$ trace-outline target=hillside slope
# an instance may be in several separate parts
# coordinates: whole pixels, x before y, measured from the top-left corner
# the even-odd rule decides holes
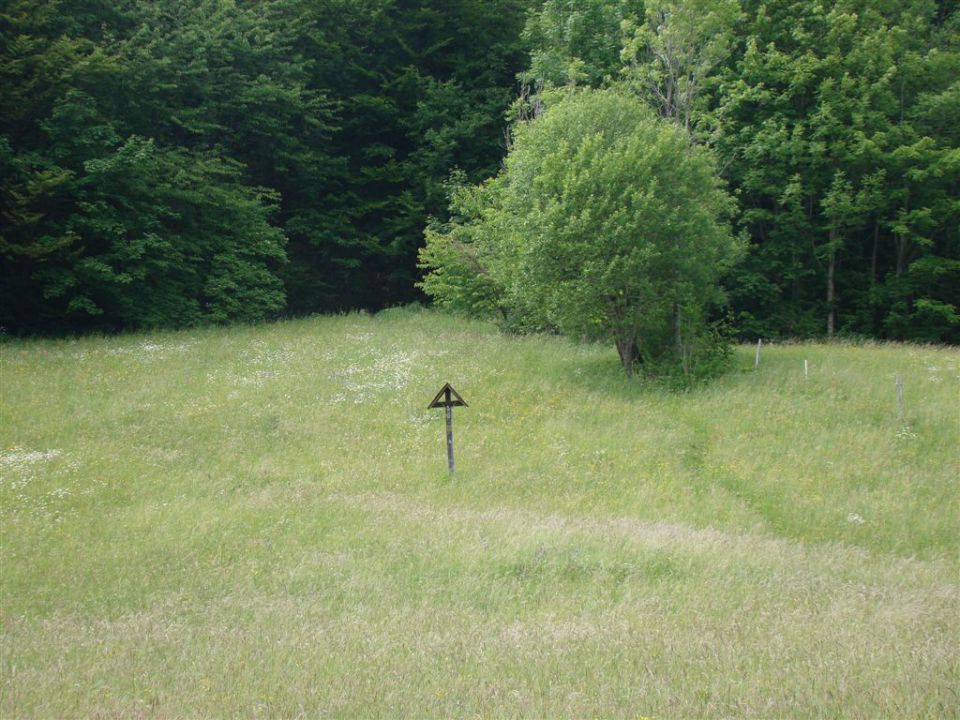
[[[395,311],[185,333],[3,344],[0,437],[0,717],[386,717],[410,716],[797,717],[960,717],[960,511],[956,478],[960,477],[960,351],[889,345],[765,346],[759,371],[753,372],[753,348],[737,349],[733,371],[708,386],[684,394],[622,378],[613,349],[574,345],[557,338],[505,338],[490,327],[427,312]],[[453,411],[458,472],[447,475],[442,411],[425,409],[435,392],[449,380],[470,405]],[[893,380],[898,373],[904,382],[904,413],[899,414]]]

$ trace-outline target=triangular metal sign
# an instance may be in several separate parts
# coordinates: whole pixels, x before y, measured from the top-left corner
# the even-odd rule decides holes
[[[427,409],[451,406],[469,406],[449,383],[445,383],[429,405]]]

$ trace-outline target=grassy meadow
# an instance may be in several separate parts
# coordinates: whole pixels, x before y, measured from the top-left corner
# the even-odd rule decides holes
[[[730,373],[687,393],[621,377],[614,348],[573,344],[559,338],[505,338],[489,326],[426,312],[401,310],[226,329],[2,344],[0,454],[0,717],[7,718],[785,717],[960,718],[960,351],[941,348],[874,344],[766,345],[756,373],[753,347],[738,347]],[[446,469],[443,412],[425,406],[447,380],[471,406],[453,410],[458,471],[451,480]],[[894,377],[904,382],[904,413],[898,413]]]

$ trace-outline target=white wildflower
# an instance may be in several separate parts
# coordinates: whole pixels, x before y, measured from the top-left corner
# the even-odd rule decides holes
[[[5,467],[10,467],[21,466],[50,460],[59,457],[63,452],[58,449],[54,449],[39,451],[23,451],[16,447],[8,451],[0,452],[0,466]]]

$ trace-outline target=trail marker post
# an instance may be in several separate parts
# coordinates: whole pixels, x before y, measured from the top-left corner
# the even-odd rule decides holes
[[[895,379],[896,394],[898,410],[898,417],[901,421],[904,416],[904,405],[903,384],[902,379],[899,373],[897,373]]]
[[[446,440],[448,465],[449,473],[453,474],[455,467],[453,441],[452,418],[452,407],[457,406],[469,407],[467,404],[457,392],[449,383],[445,383],[429,405],[428,409],[443,407],[445,408],[446,423]]]

